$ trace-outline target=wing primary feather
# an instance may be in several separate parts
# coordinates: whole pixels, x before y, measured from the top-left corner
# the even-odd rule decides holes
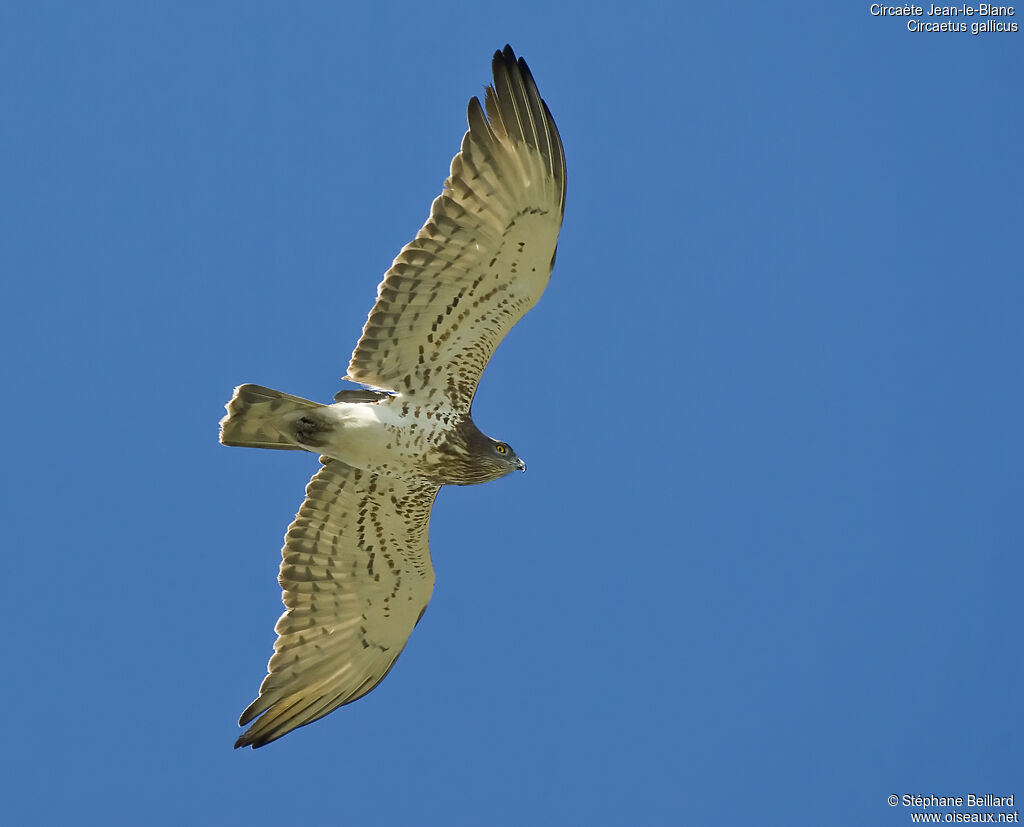
[[[521,116],[518,110],[511,74],[515,65],[515,59],[509,46],[503,51],[495,52],[492,69],[494,81],[492,88],[493,92],[488,98],[488,102],[493,101],[494,107],[505,126],[506,134],[515,141],[522,142],[526,140],[526,135]],[[505,109],[501,108],[503,103],[507,105]],[[510,118],[505,117],[506,111]]]

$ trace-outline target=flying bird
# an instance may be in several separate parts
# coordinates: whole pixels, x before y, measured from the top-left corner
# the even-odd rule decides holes
[[[550,280],[567,188],[564,153],[558,130],[524,60],[507,45],[492,60],[493,84],[486,88],[483,106],[475,96],[468,104],[469,128],[425,224],[387,270],[344,377],[364,387],[337,392],[333,404],[322,404],[249,383],[237,387],[221,422],[220,441],[225,445],[307,451],[319,454],[322,466],[306,487],[306,498],[286,533],[279,578],[286,610],[275,626],[278,637],[258,696],[242,714],[238,724],[248,727],[234,746],[260,747],[369,693],[390,671],[431,598],[434,576],[428,545],[428,523],[440,486],[485,483],[527,466],[508,444],[485,435],[474,423],[470,411],[479,380],[498,344],[539,298]]]

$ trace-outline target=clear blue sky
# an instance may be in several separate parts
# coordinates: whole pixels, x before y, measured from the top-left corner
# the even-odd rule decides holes
[[[10,824],[910,824],[908,809],[888,807],[889,794],[1024,794],[1022,734],[1022,214],[1024,33],[908,33],[904,19],[871,17],[868,3],[593,4],[424,3],[6,4],[0,15],[0,186],[5,666],[0,683],[0,797]],[[433,601],[394,671],[370,696],[260,751],[233,751],[237,719],[262,680],[281,604],[276,579],[281,538],[317,462],[312,456],[228,449],[217,444],[217,422],[234,386],[248,380],[326,401],[336,389],[382,273],[424,220],[465,128],[465,102],[489,80],[490,54],[508,42],[528,60],[564,136],[570,187],[558,261],[548,293],[503,345],[486,374],[473,412],[481,428],[515,446],[531,470],[487,486],[442,491],[430,530],[437,580]]]

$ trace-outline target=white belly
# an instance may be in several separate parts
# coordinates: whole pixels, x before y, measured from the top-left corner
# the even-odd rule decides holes
[[[377,403],[362,403],[340,402],[319,410],[318,415],[337,424],[318,451],[356,468],[376,473],[382,473],[399,478],[416,479],[427,455],[445,439],[450,428],[459,418],[455,412],[431,405],[428,412],[399,395]]]

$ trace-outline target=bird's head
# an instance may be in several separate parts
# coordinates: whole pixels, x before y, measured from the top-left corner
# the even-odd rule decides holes
[[[470,484],[498,479],[505,476],[513,471],[526,471],[526,464],[507,443],[486,437],[472,445],[471,452],[471,469],[468,474]]]
[[[503,475],[515,470],[526,471],[526,464],[507,443],[495,440],[489,440],[492,444],[492,450],[495,458],[498,462],[500,467],[504,468]]]
[[[490,438],[477,429],[471,418],[467,417],[456,426],[446,442],[438,446],[438,461],[433,472],[438,482],[463,485],[482,483],[503,477],[515,470],[526,471],[526,464],[507,443]]]

